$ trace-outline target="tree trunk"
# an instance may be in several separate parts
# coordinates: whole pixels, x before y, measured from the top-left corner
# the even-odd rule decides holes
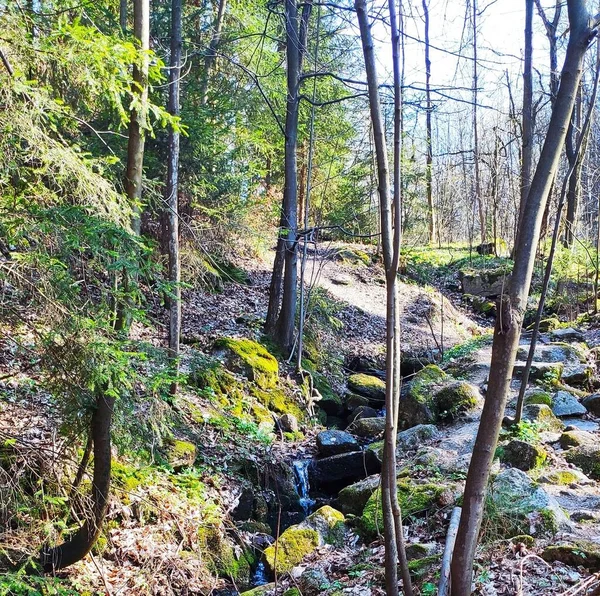
[[[216,61],[216,52],[220,42],[223,23],[227,4],[227,0],[219,0],[217,15],[214,22],[213,28],[213,32],[204,62],[204,70],[200,85],[199,95],[201,99],[201,106],[206,105],[208,98],[208,87],[211,73]]]
[[[432,189],[432,165],[433,161],[432,140],[432,108],[430,83],[431,75],[431,67],[429,37],[429,13],[427,0],[422,0],[422,4],[424,13],[425,27],[424,37],[425,49],[426,89],[426,189],[427,201],[428,223],[428,243],[433,243],[435,239],[435,218]]]
[[[107,507],[110,487],[111,467],[111,441],[110,432],[114,402],[114,398],[102,392],[97,395],[96,408],[92,414],[91,425],[91,432],[94,448],[94,468],[92,481],[91,508],[89,515],[83,524],[70,540],[58,546],[52,548],[44,547],[40,554],[40,562],[45,572],[53,573],[70,565],[84,558],[89,552],[100,534]]]
[[[532,275],[542,218],[549,191],[556,173],[562,147],[564,143],[581,76],[584,55],[592,35],[584,0],[569,0],[568,5],[570,28],[570,36],[558,94],[552,113],[549,127],[524,210],[522,230],[515,254],[515,261],[509,292],[499,299],[497,320],[495,329],[488,389],[466,483],[463,509],[452,564],[452,596],[467,596],[471,593],[472,567],[483,511],[488,478],[504,412]]]
[[[565,230],[563,243],[566,248],[572,247],[574,239],[574,229],[576,222],[576,214],[579,201],[581,169],[583,154],[584,153],[576,150],[581,135],[582,105],[582,90],[580,85],[576,103],[571,119],[566,141],[565,149],[569,165],[572,170],[572,173],[569,179],[567,194],[567,209],[565,223]]]
[[[180,346],[181,314],[180,260],[179,247],[178,177],[180,144],[180,133],[171,126],[168,135],[168,165],[165,204],[168,235],[168,271],[171,287],[169,301],[169,356],[173,365],[173,372],[177,375]],[[180,83],[182,44],[182,0],[172,0],[171,29],[171,35],[168,112],[174,116],[179,116],[180,110]],[[170,388],[171,395],[177,393],[177,382],[173,381]]]
[[[127,28],[128,6],[128,0],[120,0],[119,9],[119,22],[122,32],[126,32]]]
[[[283,249],[284,272],[283,277],[283,292],[280,311],[274,331],[274,339],[286,353],[290,354],[293,348],[297,297],[297,216],[298,202],[297,159],[297,143],[299,108],[299,91],[302,60],[305,51],[308,23],[312,8],[312,1],[305,2],[300,19],[296,0],[285,0],[287,76],[287,88],[284,159],[284,175],[285,179],[280,233]],[[276,258],[272,277],[280,275],[275,267],[278,263]],[[270,297],[269,309],[271,310],[274,297]]]
[[[529,191],[531,180],[531,174],[533,155],[533,96],[532,73],[532,46],[533,4],[533,0],[526,0],[525,50],[524,60],[523,83],[522,141],[521,178],[521,190],[518,221],[519,227],[522,219],[524,207]]]
[[[144,131],[148,98],[148,71],[149,63],[148,59],[149,43],[149,0],[134,0],[134,34],[139,42],[139,48],[143,54],[140,63],[136,63],[133,68],[133,82],[134,93],[139,96],[139,108],[132,108],[130,117],[125,188],[127,196],[133,204],[134,215],[132,221],[132,228],[138,235],[141,230],[141,208],[143,164],[145,135]]]

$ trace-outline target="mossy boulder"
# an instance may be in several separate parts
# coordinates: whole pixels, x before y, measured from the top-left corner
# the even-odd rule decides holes
[[[491,484],[488,498],[486,502],[486,516],[490,523],[495,523],[504,538],[510,538],[519,534],[543,535],[554,534],[560,530],[567,530],[571,528],[570,522],[556,500],[539,486],[522,471],[516,468],[510,468],[503,471],[494,478]]]
[[[442,554],[436,554],[417,559],[410,560],[408,564],[409,570],[414,577],[419,578],[427,574],[434,566],[438,568],[442,557]]]
[[[245,338],[235,338],[225,337],[217,340],[214,345],[216,350],[223,354],[226,366],[231,371],[245,375],[249,380],[255,382],[261,389],[270,389],[276,387],[278,380],[279,368],[277,359],[262,345],[252,340]]]
[[[240,593],[240,596],[262,596],[266,595],[270,593],[276,589],[276,583],[268,583]]]
[[[351,412],[362,406],[368,406],[370,402],[368,397],[356,394],[351,392],[346,395],[345,402],[346,409]]]
[[[412,478],[402,478],[397,481],[398,499],[404,519],[410,524],[411,519],[436,507],[438,500],[449,490],[446,485],[431,483],[418,484]],[[367,501],[358,525],[359,532],[366,541],[372,540],[383,530],[383,520],[381,500],[381,490],[377,489]]]
[[[540,430],[553,431],[563,431],[564,425],[553,413],[549,406],[542,404],[532,404],[524,407],[522,418],[532,422],[536,422],[539,426]]]
[[[191,467],[195,461],[197,453],[197,447],[191,442],[178,439],[169,439],[166,443],[166,454],[168,462],[174,470],[179,470],[186,467]]]
[[[588,476],[596,480],[600,480],[600,445],[596,444],[585,444],[568,450],[565,454],[565,459],[570,463],[578,467]]]
[[[380,481],[379,475],[372,475],[341,490],[338,495],[335,504],[343,514],[361,515],[370,497],[378,488]]]
[[[584,431],[568,431],[563,433],[560,438],[560,444],[563,449],[568,449],[572,447],[579,447],[585,445],[593,445],[597,443],[597,438],[594,434]]]
[[[309,372],[312,378],[313,388],[317,390],[322,397],[318,402],[318,406],[329,415],[337,416],[342,414],[344,410],[344,401],[333,389],[327,377],[318,371],[312,361],[308,359],[303,359],[302,364],[305,369]],[[310,381],[308,375],[305,375],[305,389],[309,389],[308,385]]]
[[[535,389],[532,391],[527,393],[524,400],[524,405],[533,405],[537,404],[546,405],[550,407],[552,406],[552,396],[547,392],[540,389]]]
[[[385,401],[385,390],[386,392],[385,382],[374,376],[363,373],[357,373],[352,375],[348,379],[348,386],[351,391],[369,398],[371,404],[383,404]]]
[[[385,418],[381,417],[376,417],[372,418],[361,418],[356,420],[348,426],[347,431],[352,434],[359,437],[372,440],[382,435],[385,429]]]
[[[529,375],[530,381],[542,381],[546,382],[558,380],[560,379],[564,366],[563,362],[537,362],[533,361],[531,365]],[[526,366],[526,362],[516,361],[513,370],[513,377],[520,379]]]
[[[463,381],[456,381],[435,365],[428,365],[417,373],[409,385],[407,393],[400,401],[399,423],[401,427],[405,429],[421,424],[430,424],[440,421],[446,422],[454,420],[477,405],[480,396],[478,390],[472,385]]]
[[[567,486],[573,484],[577,484],[583,482],[589,482],[589,479],[581,472],[574,470],[555,470],[544,475],[540,480],[540,481],[551,484],[563,486]]]
[[[583,567],[587,569],[591,572],[596,572],[600,571],[600,545],[586,541],[578,541],[573,543],[567,543],[555,545],[551,545],[545,548],[542,554],[542,558],[548,562],[559,562],[574,567]]]
[[[241,552],[236,548],[228,537],[223,527],[216,525],[201,526],[198,531],[198,537],[199,547],[206,557],[209,569],[214,573],[222,577],[231,579],[240,585],[247,585],[250,580],[252,566],[255,562],[253,555],[248,551]]]
[[[280,536],[276,542],[264,550],[265,563],[270,572],[286,573],[301,562],[303,558],[312,552],[319,546],[325,544],[340,545],[345,534],[345,519],[343,514],[329,506],[324,506],[308,517],[300,524],[290,527]]]
[[[295,401],[294,398],[281,388],[276,388],[265,390],[255,386],[251,386],[249,390],[251,396],[255,398],[261,405],[271,411],[281,415],[288,414],[295,416],[297,420],[302,421],[305,417],[305,413]]]
[[[546,461],[547,454],[542,447],[528,443],[524,441],[515,439],[509,442],[502,450],[501,461],[515,468],[525,471],[531,470],[539,467]]]

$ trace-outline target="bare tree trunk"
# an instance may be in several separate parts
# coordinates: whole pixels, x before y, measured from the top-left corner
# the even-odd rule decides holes
[[[432,185],[432,165],[433,161],[432,140],[432,109],[430,81],[431,77],[431,71],[429,25],[429,12],[427,0],[422,0],[422,4],[424,13],[425,27],[424,37],[425,49],[426,89],[426,185],[428,220],[428,240],[430,244],[434,242],[436,233],[435,228],[435,215],[433,202]]]
[[[217,50],[220,42],[224,18],[227,4],[227,0],[219,0],[217,13],[213,27],[213,32],[204,62],[204,70],[200,85],[199,95],[202,106],[206,105],[208,98],[208,88],[211,72],[216,62]]]
[[[473,53],[473,109],[472,113],[473,125],[473,142],[474,172],[475,200],[478,206],[480,229],[480,236],[482,245],[486,243],[487,236],[485,207],[483,199],[481,195],[481,186],[479,162],[479,147],[478,124],[477,108],[478,98],[478,58],[477,35],[477,0],[472,0]]]
[[[533,20],[533,0],[526,0],[525,50],[524,60],[523,83],[522,141],[521,172],[521,193],[519,209],[519,217],[518,221],[520,225],[526,200],[528,195],[531,181],[531,175],[533,155],[533,96],[532,73],[532,40],[533,34],[532,30]]]
[[[84,522],[70,540],[54,548],[44,547],[40,554],[40,562],[45,572],[54,572],[71,565],[84,558],[89,552],[100,534],[107,507],[110,488],[111,468],[111,441],[110,432],[114,402],[114,397],[107,395],[103,392],[99,392],[97,397],[96,406],[91,418],[91,436],[93,440],[94,468],[92,481],[91,510]]]
[[[284,351],[290,353],[293,347],[297,298],[297,205],[298,201],[297,162],[297,143],[299,108],[299,93],[302,59],[305,51],[308,22],[312,9],[312,1],[305,3],[300,18],[296,0],[285,0],[286,21],[287,91],[285,133],[284,175],[285,179],[282,213],[282,225],[280,231],[280,238],[283,242],[284,270],[283,281],[283,293],[279,315],[275,327],[274,338]],[[274,266],[273,277],[278,274]]]
[[[127,29],[128,5],[128,0],[120,0],[119,7],[119,22],[122,32],[125,32]]]
[[[558,164],[581,77],[583,60],[588,44],[594,33],[590,27],[590,19],[583,0],[568,0],[570,36],[558,94],[553,110],[548,131],[532,183],[523,215],[523,225],[515,255],[515,262],[509,292],[499,299],[498,312],[495,330],[488,389],[466,483],[463,510],[452,562],[452,596],[467,596],[471,594],[472,568],[484,506],[484,502],[491,465],[502,421],[518,344],[523,315],[526,306],[544,209]]]
[[[173,373],[178,374],[178,361],[180,349],[181,311],[181,304],[179,236],[178,183],[180,140],[180,132],[171,126],[168,137],[168,166],[165,205],[168,234],[168,270],[171,287],[169,299],[169,356],[173,364]],[[179,116],[180,110],[180,86],[182,43],[182,0],[172,0],[171,29],[171,36],[168,111],[172,116]],[[177,394],[177,382],[173,381],[170,388],[171,395]]]
[[[125,187],[126,193],[133,204],[133,210],[132,229],[139,234],[141,230],[141,211],[142,181],[145,135],[144,131],[148,98],[148,70],[149,64],[148,60],[149,42],[149,0],[134,0],[134,35],[138,39],[142,57],[141,63],[133,65],[133,85],[134,91],[139,97],[138,104],[140,108],[132,108],[130,117]]]
[[[571,119],[567,136],[565,148],[567,157],[572,173],[569,179],[567,195],[567,209],[565,223],[565,230],[563,244],[567,248],[572,246],[574,239],[574,229],[576,222],[576,214],[579,201],[580,187],[581,169],[583,153],[575,149],[582,134],[581,128],[582,114],[582,89],[580,85],[576,103]]]

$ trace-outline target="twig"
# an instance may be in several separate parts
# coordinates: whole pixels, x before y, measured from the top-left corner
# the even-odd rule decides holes
[[[450,585],[450,566],[462,510],[460,507],[455,507],[452,512],[448,529],[440,572],[440,580],[438,586],[438,596],[448,596]]]

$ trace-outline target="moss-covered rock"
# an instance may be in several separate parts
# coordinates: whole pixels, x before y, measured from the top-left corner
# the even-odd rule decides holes
[[[322,543],[341,546],[346,532],[345,519],[344,514],[330,506],[327,505],[320,508],[309,516],[302,522],[301,526],[313,529],[319,534]]]
[[[525,471],[531,470],[540,467],[546,460],[547,454],[542,447],[528,443],[524,441],[515,439],[509,442],[502,450],[501,461],[515,468]]]
[[[348,379],[348,386],[351,391],[364,396],[368,397],[371,402],[383,403],[385,400],[385,382],[374,376],[362,373],[358,373],[351,375]]]
[[[166,443],[166,452],[167,460],[174,470],[178,470],[183,468],[192,466],[195,462],[197,451],[196,446],[191,442],[173,438],[168,440]]]
[[[429,424],[441,421],[445,422],[454,420],[460,415],[476,406],[479,398],[479,391],[472,385],[463,381],[455,381],[438,367],[434,365],[428,365],[416,374],[410,384],[406,395],[401,399],[399,419],[401,427],[405,429],[421,424]]]
[[[319,545],[319,535],[314,529],[292,526],[285,531],[274,544],[265,549],[264,554],[266,565],[270,572],[285,573],[289,572],[292,568],[300,563],[304,557],[314,551]]]
[[[413,517],[426,512],[435,507],[439,499],[449,488],[444,485],[430,483],[418,484],[410,478],[402,478],[397,481],[398,499],[404,518],[409,522]],[[378,488],[367,501],[358,525],[359,531],[367,542],[373,539],[383,530],[383,519],[381,501],[381,492]]]
[[[250,590],[240,593],[240,596],[263,596],[270,593],[276,589],[276,583],[268,583],[254,588]]]
[[[531,365],[529,376],[531,381],[541,381],[548,382],[557,381],[560,379],[564,366],[562,362],[537,362],[533,361]],[[526,366],[526,362],[518,362],[515,363],[513,370],[513,376],[520,379]]]
[[[304,419],[305,415],[303,411],[295,401],[293,397],[287,394],[285,390],[278,388],[264,390],[257,387],[250,387],[250,393],[258,402],[269,410],[278,414],[290,414],[294,416],[300,421]]]
[[[418,578],[423,576],[428,573],[431,568],[435,566],[439,566],[442,555],[438,554],[424,557],[419,559],[415,559],[411,560],[408,564],[409,570],[414,577]]]
[[[537,404],[546,405],[550,407],[552,406],[552,399],[551,395],[547,392],[540,389],[535,389],[527,394],[526,395],[524,401],[524,405],[532,405]]]
[[[588,476],[596,480],[600,480],[600,446],[592,444],[585,444],[568,450],[565,454],[565,459],[570,463],[578,467]]]
[[[551,545],[545,548],[541,556],[545,561],[552,562],[558,561],[570,566],[577,567],[581,566],[592,572],[600,571],[600,546],[594,543],[583,541],[578,541],[574,543],[567,543],[556,545]]]
[[[372,475],[341,490],[338,495],[335,505],[339,508],[342,513],[355,515],[357,516],[361,515],[370,497],[377,489],[379,485],[380,479],[379,475]]]
[[[547,483],[564,486],[578,483],[584,481],[588,481],[587,477],[580,472],[573,470],[555,470],[544,475],[540,480]]]
[[[346,395],[345,402],[346,407],[348,411],[352,412],[358,408],[362,406],[368,406],[370,402],[368,397],[356,394],[351,392]]]
[[[244,374],[250,381],[254,381],[261,389],[270,389],[276,387],[278,379],[279,367],[276,358],[263,346],[252,340],[244,338],[231,338],[227,337],[218,339],[215,343],[215,348],[224,354],[226,365],[231,371]]]
[[[361,418],[356,420],[348,426],[347,431],[356,436],[366,439],[374,439],[382,435],[385,429],[385,418],[381,417],[376,417],[372,418]]]
[[[563,433],[560,438],[560,444],[563,449],[568,449],[572,447],[579,447],[583,445],[592,445],[598,442],[594,434],[584,431],[568,431]]]
[[[564,428],[564,424],[555,416],[549,406],[541,404],[532,404],[524,407],[522,419],[535,422],[539,425],[540,430],[555,431],[560,431]]]

